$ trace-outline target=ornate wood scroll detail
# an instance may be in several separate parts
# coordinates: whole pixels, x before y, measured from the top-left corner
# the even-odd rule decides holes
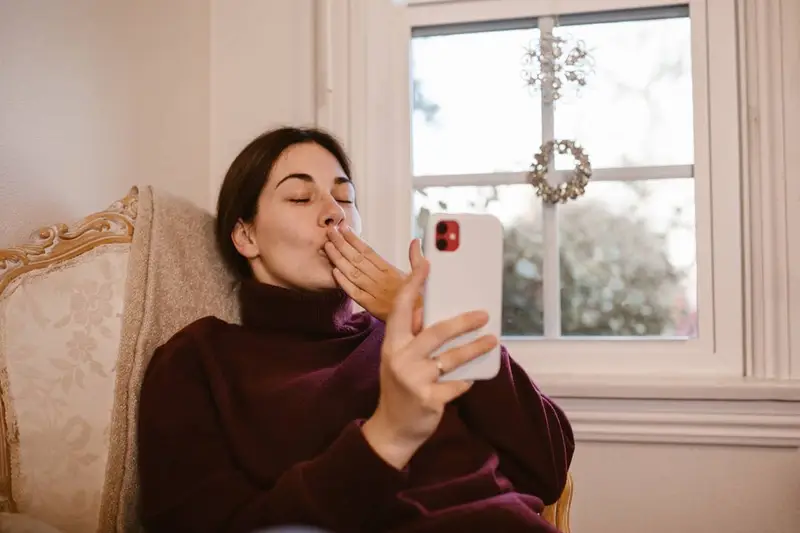
[[[0,249],[0,294],[15,279],[24,273],[43,268],[71,259],[102,245],[117,243],[131,243],[133,235],[138,203],[138,187],[133,187],[123,199],[117,201],[105,210],[90,215],[75,224],[57,224],[42,228],[33,234],[30,243],[7,249]]]
[[[573,481],[571,473],[568,473],[567,481],[561,496],[558,501],[554,504],[545,508],[542,515],[546,520],[557,527],[559,531],[566,533],[570,533],[570,525],[569,521],[573,492]]]

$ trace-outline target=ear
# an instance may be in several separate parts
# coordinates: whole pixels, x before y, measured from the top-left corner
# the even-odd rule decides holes
[[[242,256],[249,260],[258,257],[259,253],[258,246],[256,241],[252,224],[246,223],[240,219],[236,224],[231,233],[231,238],[236,249]]]

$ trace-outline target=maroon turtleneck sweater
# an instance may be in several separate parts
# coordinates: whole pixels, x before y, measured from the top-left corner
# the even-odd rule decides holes
[[[141,393],[138,434],[142,521],[149,533],[250,533],[260,528],[286,524],[319,526],[335,533],[504,532],[555,532],[539,515],[544,505],[555,502],[563,489],[574,446],[570,425],[561,410],[539,390],[503,350],[501,371],[494,380],[477,382],[465,395],[448,406],[439,428],[400,472],[377,456],[362,436],[360,425],[373,414],[379,395],[379,363],[384,324],[366,314],[352,314],[350,301],[340,291],[309,294],[246,281],[241,291],[243,325],[237,326],[209,317],[191,324],[157,350],[147,371]]]

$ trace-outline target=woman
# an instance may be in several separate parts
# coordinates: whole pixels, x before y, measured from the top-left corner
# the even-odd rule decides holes
[[[424,329],[420,328],[420,294],[428,269],[416,241],[411,248],[412,274],[407,277],[383,260],[358,238],[361,225],[347,156],[334,138],[315,129],[280,128],[256,138],[234,161],[225,178],[218,199],[217,241],[223,256],[240,277],[241,327],[210,317],[191,323],[155,352],[142,387],[138,439],[143,524],[150,533],[207,532],[249,533],[262,528],[293,524],[319,527],[335,532],[554,532],[539,515],[544,505],[555,502],[563,489],[574,446],[570,425],[561,410],[544,397],[503,349],[501,371],[495,379],[473,383],[438,381],[439,375],[490,350],[498,340],[487,336],[442,354],[437,362],[428,356],[450,339],[483,326],[488,317],[474,311]],[[370,312],[353,313],[353,299]]]

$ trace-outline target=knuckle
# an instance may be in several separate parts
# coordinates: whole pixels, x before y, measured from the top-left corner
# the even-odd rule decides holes
[[[452,355],[456,363],[455,367],[456,366],[465,362],[475,356],[478,352],[473,346],[469,345],[465,345],[454,349]]]
[[[350,275],[352,279],[357,279],[359,278],[361,274],[360,270],[354,268],[350,270]]]
[[[445,337],[450,335],[457,329],[455,319],[449,319],[437,323],[430,328],[438,335]]]
[[[452,354],[453,359],[460,365],[485,353],[492,348],[492,344],[488,342],[484,339],[480,339],[458,347],[453,349]]]
[[[455,361],[454,368],[472,359],[481,353],[471,346],[467,345],[455,349],[452,355]]]
[[[458,316],[450,320],[446,325],[446,332],[448,339],[462,334],[470,330],[470,324],[466,318],[462,316]]]
[[[484,352],[489,350],[493,348],[497,343],[496,338],[490,335],[485,336],[481,337],[474,342],[476,350],[480,352]]]
[[[469,314],[461,317],[462,321],[459,329],[462,333],[474,331],[481,327],[484,321],[482,320],[480,315],[474,314]]]

